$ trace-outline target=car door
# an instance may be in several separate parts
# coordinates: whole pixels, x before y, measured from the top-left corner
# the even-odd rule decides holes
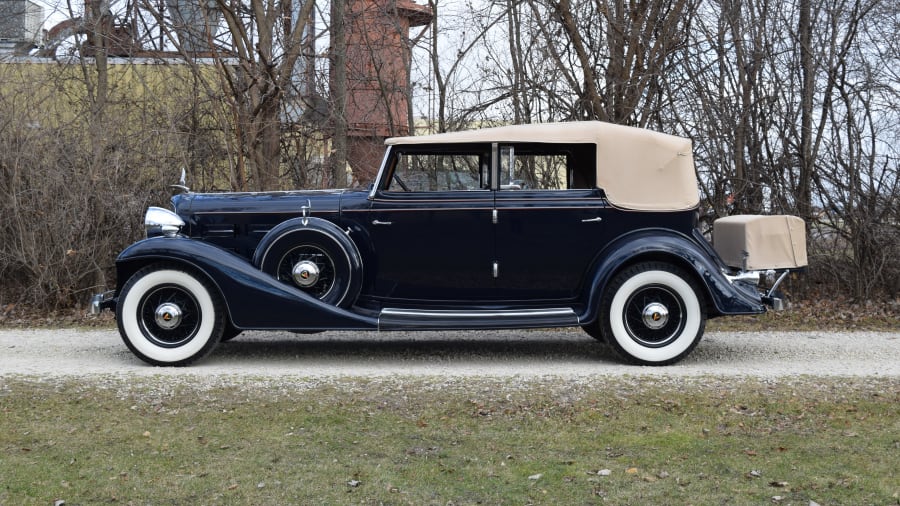
[[[524,146],[501,146],[499,183],[495,198],[496,214],[496,253],[498,268],[496,283],[497,296],[505,300],[527,302],[572,300],[577,298],[592,261],[607,242],[610,210],[601,190],[595,188],[592,179],[594,163],[593,152],[582,146],[559,146],[531,148]]]
[[[492,299],[493,293],[492,263],[494,255],[494,231],[491,219],[493,210],[493,194],[488,183],[490,148],[464,146],[434,151],[424,147],[411,147],[405,151],[397,150],[388,162],[396,166],[386,168],[389,180],[380,182],[372,194],[367,226],[373,251],[374,285],[371,296],[382,301],[416,301],[455,304],[470,304],[476,301]]]

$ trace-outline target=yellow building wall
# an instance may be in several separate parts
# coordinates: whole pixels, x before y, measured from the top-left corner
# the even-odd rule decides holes
[[[108,84],[106,112],[125,118],[142,119],[142,112],[153,112],[176,117],[187,108],[199,106],[203,114],[225,118],[230,116],[222,99],[224,95],[219,86],[218,69],[210,63],[201,64],[196,67],[200,79],[194,76],[194,68],[177,60],[110,59],[107,66]],[[27,115],[40,116],[62,124],[73,120],[81,114],[90,113],[97,96],[98,72],[92,60],[65,62],[36,58],[0,59],[0,99],[9,110],[30,111]]]
[[[195,184],[211,188],[228,188],[231,178],[233,135],[233,116],[221,90],[218,69],[210,63],[202,63],[195,68],[177,60],[110,59],[107,67],[108,85],[105,102],[98,100],[98,72],[92,60],[64,62],[35,58],[0,59],[0,132],[7,139],[28,139],[33,147],[36,137],[44,138],[39,142],[64,142],[90,173],[120,171],[126,173],[160,171],[170,184],[183,167],[187,168]]]

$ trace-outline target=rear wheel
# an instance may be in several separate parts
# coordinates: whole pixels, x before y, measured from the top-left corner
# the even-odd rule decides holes
[[[224,305],[219,294],[206,279],[178,266],[158,264],[142,268],[128,280],[122,290],[117,307],[117,322],[121,336],[126,345],[136,356],[153,365],[178,366],[187,365],[209,354],[220,341],[227,319],[223,312]]]
[[[601,300],[600,316],[595,328],[606,343],[621,357],[628,362],[645,365],[665,365],[675,363],[689,354],[701,339],[705,327],[706,313],[702,293],[691,276],[682,269],[665,263],[647,262],[630,267],[614,276]]]

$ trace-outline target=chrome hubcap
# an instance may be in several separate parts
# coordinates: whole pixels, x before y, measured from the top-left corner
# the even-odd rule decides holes
[[[667,307],[662,304],[654,302],[649,304],[643,309],[642,316],[644,324],[649,328],[655,330],[663,328],[669,320],[669,312]]]
[[[313,286],[318,282],[320,275],[320,269],[314,262],[307,260],[303,260],[294,265],[292,269],[292,278],[297,285],[303,288],[307,288]]]
[[[182,320],[183,316],[181,308],[175,304],[171,303],[165,303],[158,306],[155,312],[155,322],[161,329],[170,330],[179,326]]]

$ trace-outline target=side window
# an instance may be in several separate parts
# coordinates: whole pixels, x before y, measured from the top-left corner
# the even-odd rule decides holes
[[[594,188],[596,182],[595,169],[595,146],[591,144],[558,144],[520,145],[500,145],[499,150],[500,190],[557,190]]]
[[[432,153],[400,152],[397,156],[392,177],[385,188],[388,192],[429,192],[481,190],[489,188],[487,174],[489,174],[489,158],[487,154],[475,153]]]

